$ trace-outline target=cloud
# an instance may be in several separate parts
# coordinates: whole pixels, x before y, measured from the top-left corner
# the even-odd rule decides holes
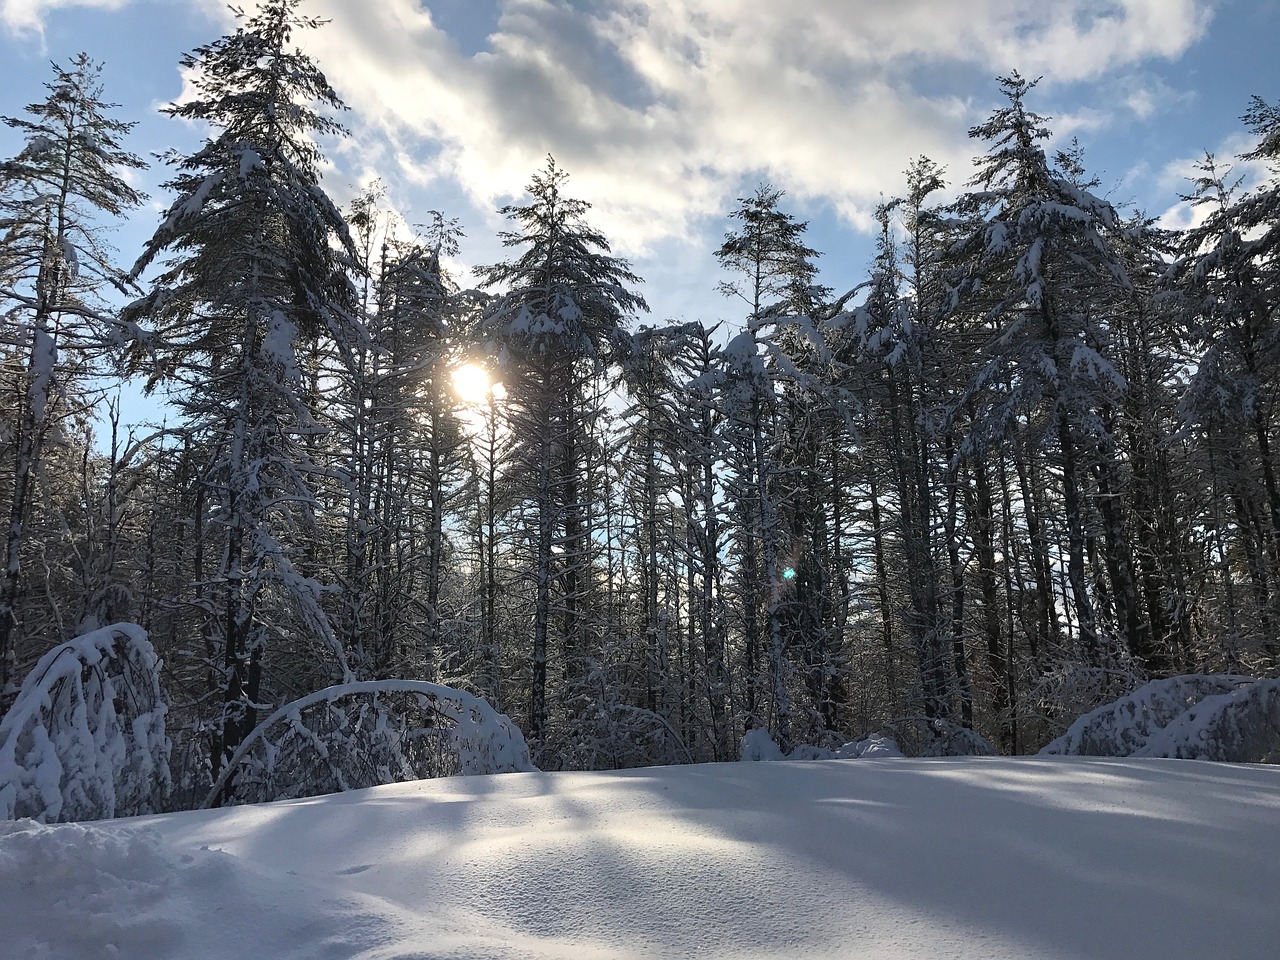
[[[119,9],[128,4],[131,0],[0,0],[0,22],[11,35],[33,35],[42,36],[45,18],[49,11],[59,8],[93,7],[111,10]]]
[[[994,76],[1016,70],[1065,82],[1131,74],[1148,60],[1177,58],[1206,31],[1210,13],[1208,0],[1077,0],[1035,5],[1013,0],[863,2],[808,0],[800,6],[767,0],[502,0],[495,28],[479,53],[465,54],[418,0],[311,0],[307,12],[334,22],[305,41],[354,110],[361,134],[384,138],[406,181],[454,185],[481,210],[518,195],[549,152],[572,174],[574,193],[595,204],[594,221],[629,255],[643,255],[671,238],[691,237],[752,181],[769,178],[796,198],[828,201],[849,223],[865,227],[880,196],[901,190],[901,171],[910,159],[923,153],[946,165],[955,181],[967,180],[972,149],[964,134],[996,101]],[[1164,89],[1131,85],[1128,109],[1142,115],[1168,98]],[[1068,117],[1076,130],[1102,126],[1105,117]],[[990,92],[980,103],[967,94],[971,88]]]
[[[1262,186],[1269,181],[1271,173],[1266,162],[1262,160],[1242,160],[1241,155],[1251,152],[1257,147],[1257,140],[1245,132],[1228,135],[1215,149],[1206,152],[1213,157],[1214,172],[1237,198]],[[1159,184],[1167,192],[1184,197],[1192,195],[1196,188],[1195,181],[1209,175],[1205,167],[1206,154],[1193,157],[1180,158],[1165,164],[1156,176]],[[1166,209],[1157,221],[1160,226],[1174,230],[1186,230],[1201,226],[1214,209],[1213,203],[1194,204],[1184,199]]]

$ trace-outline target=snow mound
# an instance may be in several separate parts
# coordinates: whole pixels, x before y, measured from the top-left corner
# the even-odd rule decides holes
[[[766,761],[779,761],[786,758],[778,745],[764,728],[758,727],[747,730],[742,739],[740,751],[740,760],[745,762]]]
[[[1150,682],[1112,703],[1096,708],[1077,719],[1065,733],[1040,750],[1040,755],[1064,755],[1124,757],[1141,754],[1153,737],[1206,698],[1229,694],[1255,682],[1251,678],[1221,675],[1186,675]]]
[[[0,824],[0,889],[7,891],[0,906],[0,927],[6,931],[6,950],[13,949],[11,956],[39,960],[69,957],[144,957],[172,955],[181,940],[182,921],[169,913],[169,893],[177,871],[153,830],[111,831],[85,824],[66,824],[55,829],[27,819]],[[23,909],[33,902],[41,904],[38,909]]]
[[[176,958],[304,960],[345,960],[359,955],[396,929],[396,916],[342,890],[324,890],[295,870],[282,870],[253,862],[209,843],[174,845],[163,830],[130,822],[42,825],[30,819],[0,824],[0,923],[2,956],[32,960],[169,960]],[[187,815],[151,821],[182,829],[196,823]],[[308,840],[297,836],[294,843],[304,847]]]

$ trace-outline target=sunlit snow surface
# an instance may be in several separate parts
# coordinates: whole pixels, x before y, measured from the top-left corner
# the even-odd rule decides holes
[[[420,782],[281,804],[49,828],[26,821],[0,823],[0,954],[7,958],[238,960],[488,958],[870,958],[887,960],[1079,958],[1083,960],[1270,960],[1280,948],[1280,769],[1161,760],[1050,759],[886,760],[725,764],[586,774],[516,774]]]

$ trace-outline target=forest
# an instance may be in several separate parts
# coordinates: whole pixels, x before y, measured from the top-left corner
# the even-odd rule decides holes
[[[1015,73],[996,79],[1003,102],[971,135],[976,165],[954,201],[936,162],[905,158],[902,195],[881,205],[876,257],[837,291],[817,282],[820,258],[778,187],[763,183],[725,212],[722,288],[741,313],[737,324],[649,323],[641,279],[596,228],[568,173],[550,157],[505,216],[504,261],[453,277],[462,231],[446,214],[409,236],[376,187],[342,210],[323,188],[321,144],[343,137],[341,97],[295,39],[321,25],[298,14],[298,0],[266,0],[230,33],[184,56],[193,93],[164,112],[208,130],[198,151],[168,154],[165,211],[144,249],[118,254],[108,243],[112,223],[148,215],[129,175],[143,166],[88,54],[55,66],[43,97],[6,123],[25,145],[0,165],[0,503],[7,521],[0,581],[0,716],[41,659],[64,642],[118,623],[150,646],[108,690],[107,702],[145,693],[164,708],[172,782],[165,809],[198,805],[257,724],[282,706],[337,684],[427,680],[481,699],[519,726],[540,769],[605,769],[738,758],[749,731],[764,731],[783,753],[885,734],[911,755],[1034,754],[1087,712],[1157,679],[1196,674],[1280,677],[1280,457],[1280,105],[1242,95],[1243,119],[1269,178],[1247,190],[1209,154],[1186,189],[1195,226],[1176,232],[1101,198],[1078,147],[1049,152],[1049,120],[1033,112],[1036,82]],[[109,398],[126,377],[169,399],[163,424],[127,429]]]

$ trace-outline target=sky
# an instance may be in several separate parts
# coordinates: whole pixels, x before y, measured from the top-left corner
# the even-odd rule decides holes
[[[1057,146],[1077,137],[1102,194],[1175,224],[1187,220],[1177,203],[1191,165],[1208,150],[1227,160],[1252,145],[1239,118],[1254,95],[1280,100],[1275,38],[1280,35],[1280,0],[898,0],[350,0],[307,0],[302,11],[331,22],[298,37],[348,104],[349,140],[329,144],[325,188],[343,204],[376,178],[407,224],[425,223],[432,209],[458,219],[465,231],[460,268],[501,260],[499,206],[515,201],[550,153],[570,175],[569,192],[593,205],[590,219],[647,282],[641,290],[653,309],[646,322],[741,320],[739,305],[716,292],[722,276],[714,256],[736,201],[766,181],[785,191],[784,209],[810,224],[809,244],[823,252],[821,279],[840,293],[862,280],[872,253],[872,210],[903,189],[903,169],[922,153],[945,166],[953,190],[962,188],[982,147],[966,134],[1001,102],[996,77],[1014,71],[1042,79],[1028,105],[1049,118]],[[130,145],[140,154],[195,149],[200,132],[157,111],[183,94],[180,55],[230,30],[232,14],[219,0],[0,0],[0,115],[13,115],[42,95],[51,60],[64,62],[82,49],[104,64],[105,96],[121,105],[118,117],[139,121]],[[132,262],[168,201],[161,165],[139,178],[153,202],[114,238],[123,262]],[[12,131],[0,128],[0,156],[11,156],[21,147]]]

